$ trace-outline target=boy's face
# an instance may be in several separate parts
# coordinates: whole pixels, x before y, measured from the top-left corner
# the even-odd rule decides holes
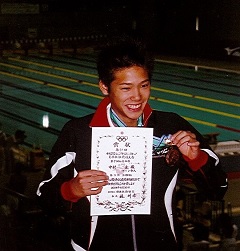
[[[145,106],[148,101],[150,94],[150,82],[149,77],[147,72],[144,68],[137,66],[132,67],[123,69],[115,72],[115,77],[111,84],[110,92],[108,92],[108,88],[100,81],[99,85],[101,90],[103,94],[109,96],[112,108],[117,114],[122,121],[128,126],[137,126],[137,120],[141,115]]]

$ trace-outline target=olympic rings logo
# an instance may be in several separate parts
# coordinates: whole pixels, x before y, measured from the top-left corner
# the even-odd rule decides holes
[[[127,136],[116,136],[116,139],[120,142],[126,142],[128,138]]]

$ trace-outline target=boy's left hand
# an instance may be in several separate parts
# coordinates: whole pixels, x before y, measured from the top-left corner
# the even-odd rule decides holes
[[[171,138],[172,144],[176,145],[181,153],[185,156],[187,157],[191,160],[195,159],[198,155],[200,151],[200,146],[199,148],[200,142],[196,140],[196,135],[193,133],[189,131],[178,131],[178,132],[172,135]]]

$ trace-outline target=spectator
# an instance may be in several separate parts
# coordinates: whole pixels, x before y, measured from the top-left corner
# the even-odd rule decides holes
[[[10,135],[7,139],[5,151],[6,155],[6,170],[7,174],[10,174],[15,171],[16,165],[18,163],[20,163],[26,167],[28,166],[28,153],[25,147],[22,146],[26,137],[28,137],[25,135],[25,131],[20,130],[16,130],[15,134],[11,136]]]

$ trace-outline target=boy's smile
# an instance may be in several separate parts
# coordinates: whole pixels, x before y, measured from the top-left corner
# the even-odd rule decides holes
[[[122,121],[128,126],[132,127],[137,126],[137,121],[143,112],[144,108],[148,101],[150,94],[150,82],[147,71],[142,67],[137,66],[133,66],[129,68],[126,68],[116,71],[114,75],[115,77],[111,84],[110,88],[110,92],[108,92],[108,88],[100,81],[99,85],[104,95],[108,95],[110,99],[111,105],[112,108]]]

